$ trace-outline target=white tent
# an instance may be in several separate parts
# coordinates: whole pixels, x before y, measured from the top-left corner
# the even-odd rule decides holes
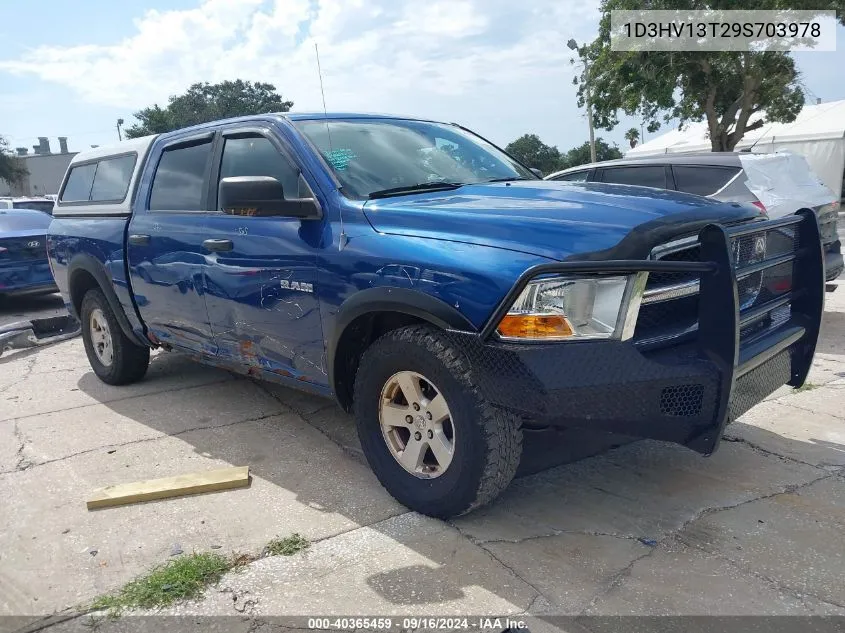
[[[845,100],[805,106],[793,123],[772,123],[746,134],[735,149],[740,151],[752,148],[753,153],[768,153],[780,150],[788,150],[805,156],[809,165],[827,187],[842,196],[845,170]],[[671,153],[682,153],[711,151],[706,122],[690,123],[681,130],[676,129],[635,147],[626,153],[626,157]]]

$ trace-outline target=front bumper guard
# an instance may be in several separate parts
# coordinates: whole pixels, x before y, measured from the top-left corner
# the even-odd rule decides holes
[[[633,436],[678,442],[706,455],[715,451],[726,425],[782,385],[802,386],[812,364],[824,307],[824,260],[816,215],[807,209],[788,217],[730,227],[710,224],[700,232],[701,257],[699,262],[632,260],[565,262],[539,265],[524,272],[478,334],[451,332],[456,344],[465,351],[473,372],[473,379],[489,401],[527,417],[553,425],[586,427]],[[643,354],[631,341],[601,340],[556,343],[500,341],[494,333],[499,322],[528,283],[538,277],[553,274],[635,274],[645,272],[693,272],[701,274],[697,344],[684,344]],[[732,261],[730,241],[751,234],[784,229],[797,232],[797,250],[737,267]],[[741,312],[736,279],[792,262],[791,290]],[[742,342],[739,333],[744,326],[787,303],[791,305],[790,318],[764,334]]]

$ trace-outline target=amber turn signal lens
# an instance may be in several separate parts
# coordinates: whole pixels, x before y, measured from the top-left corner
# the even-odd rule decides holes
[[[567,319],[561,315],[531,315],[507,314],[496,328],[501,336],[511,338],[542,338],[567,337],[572,335],[573,331]]]

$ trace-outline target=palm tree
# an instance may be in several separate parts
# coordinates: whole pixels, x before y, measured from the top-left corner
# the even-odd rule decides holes
[[[640,138],[640,132],[636,128],[632,127],[625,133],[624,138],[629,141],[630,147],[633,148],[637,145]]]

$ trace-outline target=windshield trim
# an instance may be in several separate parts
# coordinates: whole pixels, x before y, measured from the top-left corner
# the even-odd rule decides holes
[[[462,125],[455,123],[448,124],[454,126],[480,139],[484,142],[490,145],[508,157],[523,168],[530,177],[525,180],[543,180],[543,178],[539,176],[529,167],[508,152],[485,137]]]

